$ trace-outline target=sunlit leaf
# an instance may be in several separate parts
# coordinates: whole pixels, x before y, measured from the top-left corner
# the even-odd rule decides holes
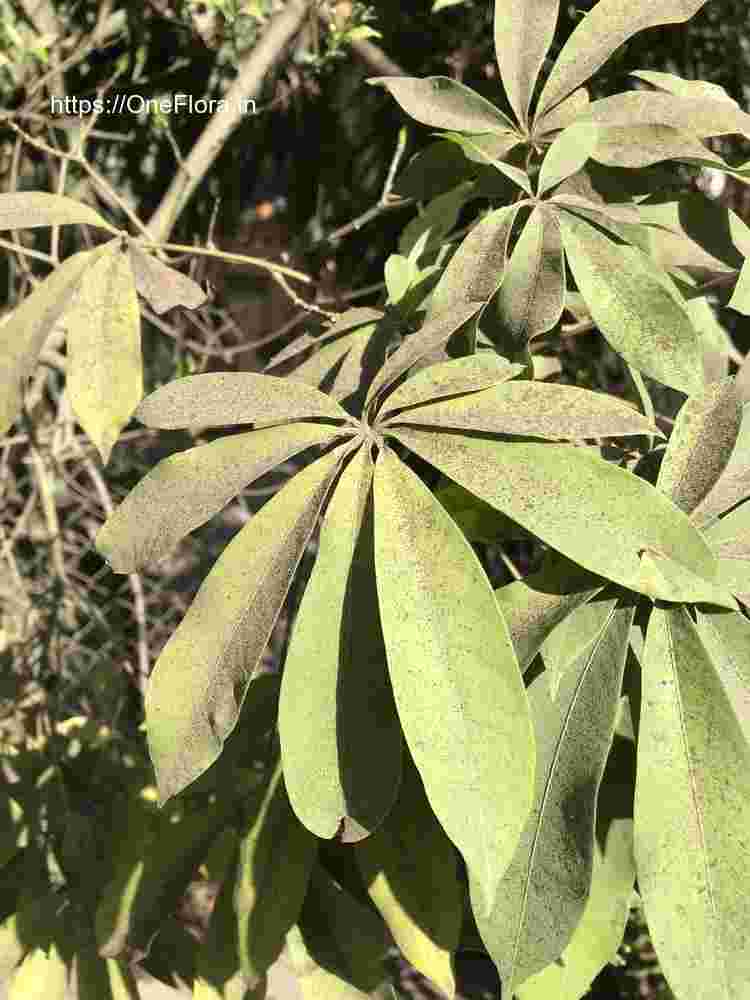
[[[35,948],[28,953],[14,974],[8,986],[8,1000],[65,1000],[68,972],[66,965],[54,942],[47,951],[42,948]]]
[[[162,803],[176,794],[208,768],[220,755],[224,741],[236,724],[246,688],[261,657],[335,473],[349,445],[343,445],[300,472],[277,493],[234,538],[216,562],[186,614],[164,648],[151,675],[146,696],[146,714],[148,741]]]
[[[534,122],[534,132],[539,136],[546,136],[550,133],[566,128],[574,122],[585,110],[590,102],[588,91],[583,86],[572,93],[551,111],[543,115],[541,119]]]
[[[722,99],[680,97],[666,93],[644,90],[623,92],[592,102],[583,114],[582,120],[600,123],[608,127],[654,125],[667,125],[677,129],[683,129],[701,138],[730,134],[750,135],[750,115],[740,109],[735,103]]]
[[[417,769],[411,764],[406,767],[400,795],[394,810],[379,829],[355,848],[356,859],[371,896],[405,958],[418,970],[451,997],[456,993],[451,957],[458,947],[462,923],[464,890],[458,877],[456,852],[430,809]]]
[[[385,262],[384,271],[384,276],[390,304],[398,303],[404,297],[413,279],[413,271],[408,259],[400,254],[391,254]]]
[[[591,600],[572,610],[552,631],[540,646],[545,668],[545,676],[553,698],[555,697],[561,681],[566,672],[575,662],[596,640],[608,621],[617,599],[612,597],[605,599]]]
[[[747,316],[750,316],[750,258],[746,258],[744,262],[731,297],[727,305],[731,308]]]
[[[96,545],[115,573],[130,573],[167,555],[185,535],[210,519],[247,485],[265,474],[287,459],[313,445],[323,444],[334,439],[336,428],[300,422],[280,428],[268,428],[225,437],[165,458],[141,480],[108,519],[97,536]]]
[[[609,126],[602,122],[598,123],[598,140],[591,156],[600,163],[609,166],[637,168],[673,159],[690,161],[696,159],[712,160],[715,156],[690,129],[661,124],[647,124],[628,126]],[[723,161],[716,155],[717,164]]]
[[[360,839],[380,824],[393,805],[399,788],[401,765],[401,733],[390,686],[377,605],[372,548],[372,517],[371,502],[372,461],[368,447],[362,446],[337,483],[322,523],[317,558],[296,618],[284,668],[279,715],[279,724],[286,784],[294,811],[307,828],[323,839],[333,838],[343,825],[345,840]]]
[[[750,746],[750,622],[740,614],[714,611],[709,612],[702,608],[697,614],[697,626],[703,645],[708,653],[747,742]]]
[[[725,585],[720,575],[717,559],[717,571],[713,580],[707,580],[692,572],[681,563],[665,556],[657,550],[646,548],[641,552],[641,571],[638,590],[658,598],[669,593],[669,600],[679,603],[703,602],[737,610],[737,604],[730,590]]]
[[[559,0],[495,0],[494,35],[496,58],[508,100],[519,122],[524,126],[527,122],[529,105],[537,78],[553,38],[559,10]]]
[[[96,260],[82,274],[75,299],[65,314],[68,362],[67,389],[74,414],[83,428],[96,445],[105,464],[121,430],[129,421],[143,394],[143,383],[139,310],[134,281],[127,255],[123,253],[118,240],[113,240]]]
[[[700,996],[710,1000],[741,1000],[750,985],[750,952],[746,946],[750,916],[750,750],[712,661],[685,608],[653,609],[649,622],[643,662],[643,702],[639,733],[635,809],[635,851],[639,886],[652,939],[667,980],[677,996]]]
[[[612,396],[572,386],[519,380],[510,381],[460,397],[417,407],[391,417],[387,422],[388,426],[404,424],[423,425],[553,439],[581,439],[595,437],[618,436],[661,432],[629,404]]]
[[[624,42],[638,32],[655,25],[683,23],[691,18],[707,0],[665,0],[657,5],[634,3],[630,0],[600,0],[593,9],[586,13],[566,42],[557,58],[540,95],[537,107],[537,119],[557,105],[573,91],[595,73]]]
[[[221,372],[200,374],[176,379],[159,388],[144,399],[136,411],[136,417],[147,426],[166,429],[183,428],[190,430],[209,427],[251,423],[255,426],[267,426],[293,420],[317,417],[350,421],[348,414],[329,396],[314,388],[281,377],[245,372]]]
[[[110,225],[93,209],[81,202],[59,195],[36,191],[32,192],[25,191],[0,194],[0,231],[11,229],[29,228],[67,224],[86,224],[112,230]]]
[[[597,150],[599,130],[597,126],[587,122],[575,122],[557,136],[547,151],[541,166],[537,184],[538,194],[540,196],[574,173],[578,172]]]
[[[487,579],[468,541],[420,480],[387,449],[379,454],[375,474],[375,543],[377,582],[389,669],[404,734],[423,781],[430,805],[448,835],[462,852],[477,887],[477,899],[482,910],[492,907],[499,881],[512,856],[530,806],[533,785],[534,745],[526,695],[512,645]]]
[[[254,983],[261,977],[281,953],[287,933],[299,917],[317,851],[317,840],[295,817],[288,799],[280,761],[268,776],[266,787],[257,812],[253,810],[240,832],[240,849],[234,903],[241,965],[248,982]]]
[[[670,497],[674,503],[689,514],[693,512],[718,482],[728,463],[736,442],[741,423],[742,407],[732,378],[711,384],[700,394],[686,400],[680,410],[674,425],[659,472],[656,487]]]
[[[508,442],[461,436],[446,432],[439,435],[416,428],[399,428],[393,436],[455,481],[491,504],[585,569],[640,592],[641,563],[639,553],[645,548],[655,549],[683,564],[706,581],[713,581],[717,565],[705,540],[683,513],[645,481],[581,448],[563,444]],[[650,595],[669,601],[668,591]]]
[[[679,293],[668,288],[666,275],[660,276],[647,256],[634,248],[616,244],[587,223],[569,213],[560,213],[560,225],[568,261],[579,289],[584,297],[596,324],[614,349],[639,371],[687,394],[701,391],[704,383],[700,343],[689,316],[679,301]]]
[[[129,246],[130,262],[137,292],[146,299],[159,316],[178,305],[191,309],[199,308],[206,300],[207,296],[197,283],[182,273],[158,260],[155,256],[146,253],[132,241]]]
[[[583,914],[590,888],[593,858],[596,798],[613,736],[634,609],[632,605],[613,608],[593,645],[568,668],[553,699],[547,679],[542,675],[534,680],[528,689],[538,751],[534,805],[512,861],[498,889],[494,907],[490,914],[475,913],[478,928],[508,993],[559,956],[569,942]]]
[[[273,356],[266,367],[269,370],[313,347],[321,348],[339,338],[344,334],[355,330],[359,327],[375,323],[383,317],[382,311],[366,307],[353,307],[340,314],[337,320],[317,335],[305,334],[296,338],[286,347]]]
[[[651,84],[660,90],[666,91],[677,96],[695,99],[706,98],[717,100],[725,100],[737,107],[737,102],[731,98],[723,87],[717,84],[700,80],[685,79],[671,73],[648,70],[631,71],[629,75],[639,78]]]
[[[693,512],[693,519],[704,528],[713,522],[723,513],[750,496],[750,406],[745,404],[739,433],[732,454],[722,475],[714,487]]]
[[[579,1000],[589,989],[594,978],[608,962],[612,962],[622,941],[627,921],[635,874],[633,858],[633,825],[630,819],[615,819],[610,826],[603,851],[595,840],[590,894],[580,922],[559,961],[553,962],[518,988],[517,994],[518,1000]]]
[[[95,251],[78,253],[68,258],[12,311],[9,320],[0,326],[0,434],[5,434],[18,415],[22,405],[22,392],[27,379],[31,374],[46,340],[73,300],[82,277],[98,256]]]
[[[366,82],[372,85],[382,85],[387,89],[406,113],[422,124],[448,130],[471,133],[492,132],[503,132],[514,129],[513,122],[491,103],[469,88],[449,77],[439,76],[423,78],[397,77],[370,77]]]

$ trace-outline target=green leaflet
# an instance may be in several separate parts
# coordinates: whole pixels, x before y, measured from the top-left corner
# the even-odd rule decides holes
[[[526,694],[508,633],[483,570],[466,539],[425,486],[389,449],[379,453],[375,475],[375,549],[377,584],[389,670],[403,730],[432,808],[445,831],[461,851],[477,886],[477,901],[480,909],[490,909],[503,873],[512,856],[530,806],[533,785],[534,745]]]
[[[488,915],[474,910],[478,928],[508,993],[557,958],[568,944],[584,912],[590,888],[593,856],[596,798],[612,740],[618,708],[625,660],[634,610],[633,605],[614,608],[592,646],[581,654],[562,679],[555,699],[551,695],[547,678],[541,675],[528,688],[538,754],[534,804],[514,856],[497,891],[494,907]]]
[[[71,305],[83,275],[96,259],[98,251],[77,253],[68,258],[19,305],[15,308],[7,322],[0,326],[0,434],[5,434],[18,415],[22,405],[22,391],[28,378],[31,374],[46,340],[55,325]]]
[[[135,416],[148,427],[193,429],[251,423],[256,427],[283,423],[287,421],[311,418],[322,418],[351,421],[349,415],[329,396],[312,387],[295,382],[291,379],[246,372],[202,373],[177,379],[157,389],[141,402]]]
[[[432,365],[410,376],[389,395],[383,405],[379,417],[386,418],[395,411],[413,407],[438,399],[466,393],[477,392],[510,379],[520,372],[520,366],[514,365],[491,351],[484,352]],[[405,413],[399,413],[397,419],[408,420],[410,409]]]
[[[750,750],[712,660],[685,608],[653,609],[649,623],[643,661],[643,701],[640,725],[635,805],[635,852],[639,885],[650,930],[664,972],[676,996],[706,1000],[742,1000],[750,987],[750,952],[746,946],[750,916]]]
[[[514,130],[513,122],[491,103],[469,88],[448,77],[436,76],[427,78],[391,77],[376,77],[367,79],[368,84],[384,86],[407,114],[420,123],[442,129],[470,133],[494,132],[501,133]]]
[[[731,297],[727,306],[745,315],[750,315],[750,258],[746,258],[744,262]]]
[[[637,210],[639,216],[644,223],[666,229],[688,239],[701,248],[706,259],[704,266],[710,265],[717,271],[739,269],[745,256],[750,255],[750,229],[737,214],[729,208],[711,200],[699,192],[685,194],[677,200],[650,200],[639,205]],[[687,257],[686,264],[692,263]]]
[[[644,90],[637,90],[620,93],[592,102],[584,112],[582,120],[601,124],[610,127],[624,127],[650,125],[666,125],[686,131],[700,138],[730,134],[750,135],[750,115],[743,111],[733,102],[722,99],[680,97],[666,93]]]
[[[33,192],[16,192],[0,194],[0,231],[11,229],[30,228],[68,224],[87,224],[115,232],[109,224],[92,208],[79,201],[59,195],[35,191]]]
[[[179,305],[192,309],[199,308],[206,300],[207,296],[200,286],[194,281],[174,268],[168,266],[151,254],[146,253],[132,240],[128,248],[131,268],[137,292],[147,300],[156,313],[160,315]]]
[[[546,153],[540,169],[537,185],[538,196],[542,195],[570,176],[581,170],[590,157],[595,157],[598,144],[599,130],[595,123],[584,122],[575,122],[563,130],[555,139]]]
[[[645,548],[641,552],[641,575],[638,589],[642,592],[655,595],[670,594],[669,600],[679,603],[689,603],[704,602],[733,610],[737,610],[737,604],[730,590],[726,587],[719,571],[719,563],[717,559],[717,571],[715,580],[706,580],[693,573],[682,564],[665,556],[656,550]]]
[[[669,289],[667,277],[656,274],[653,262],[637,249],[616,244],[587,223],[568,212],[561,212],[559,218],[567,258],[577,284],[590,310],[593,319],[613,348],[636,369],[687,394],[701,392],[704,382],[699,338],[675,290]]]
[[[516,185],[531,198],[533,194],[530,179],[526,170],[513,165],[499,158],[499,155],[506,155],[508,143],[504,138],[499,150],[493,143],[488,144],[482,141],[483,136],[472,136],[445,132],[442,137],[458,144],[463,150],[465,155],[476,162],[493,167]]]
[[[723,513],[750,496],[750,407],[746,403],[743,407],[743,415],[740,430],[731,456],[722,476],[712,490],[694,511],[693,518],[703,528],[713,523]]]
[[[496,292],[502,281],[506,265],[508,245],[512,229],[520,204],[516,203],[491,211],[478,222],[464,239],[448,264],[433,292],[428,315],[430,319],[464,302],[475,302],[477,311],[480,303],[486,301]]]
[[[454,187],[457,182],[468,178],[474,171],[459,148],[453,143],[443,140],[431,144],[416,154],[398,175],[393,188],[394,192],[404,198],[413,198],[419,201],[428,201]]]
[[[545,668],[545,675],[552,697],[556,698],[558,689],[564,675],[573,664],[595,641],[607,623],[616,604],[617,598],[594,599],[573,609],[551,632],[540,647]]]
[[[130,573],[167,555],[185,535],[210,519],[246,486],[289,458],[311,446],[332,441],[338,429],[320,425],[301,423],[277,428],[269,428],[226,437],[187,450],[164,459],[139,482],[110,517],[97,535],[96,545],[115,573]]]
[[[583,113],[591,101],[587,89],[582,87],[576,90],[561,102],[551,111],[544,114],[541,118],[534,122],[534,133],[535,137],[548,136],[553,132],[564,129],[575,122]]]
[[[593,575],[553,550],[547,553],[541,568],[523,579],[501,587],[495,591],[496,598],[508,626],[522,671],[526,670],[552,631],[569,615],[596,595],[602,588],[605,581]]]
[[[65,1000],[68,972],[66,965],[54,942],[48,949],[35,948],[28,953],[14,974],[8,986],[8,1000]]]
[[[657,428],[629,404],[611,396],[572,386],[528,381],[506,381],[506,382],[463,396],[418,407],[396,415],[385,422],[388,427],[404,424],[425,425],[501,434],[546,438],[554,440],[660,433]]]
[[[421,237],[428,233],[430,244],[440,244],[456,225],[462,209],[468,200],[477,196],[474,192],[475,185],[473,181],[463,181],[456,186],[432,199],[420,214],[411,220],[403,230],[400,236],[398,245],[399,253],[406,256],[410,255]],[[416,260],[414,270],[416,272]]]
[[[279,761],[268,776],[266,788],[257,810],[253,810],[240,834],[240,850],[234,902],[241,965],[248,982],[255,984],[281,953],[287,933],[297,920],[304,900],[317,851],[317,840],[299,821],[293,812],[287,795],[281,765]]]
[[[750,746],[750,622],[741,614],[702,610],[697,612],[697,626],[702,643],[709,655],[746,740]]]
[[[598,162],[609,166],[639,168],[672,159],[691,161],[695,159],[714,160],[718,165],[722,162],[720,157],[714,154],[689,130],[661,124],[651,124],[627,126],[608,126],[601,122],[598,127],[598,141],[591,155]]]
[[[518,1000],[579,1000],[588,991],[593,980],[606,964],[612,961],[622,940],[627,921],[635,873],[633,858],[633,825],[630,819],[616,819],[610,825],[603,851],[595,840],[590,894],[580,922],[561,957],[561,962],[554,962],[524,983],[517,991]]]
[[[710,526],[707,532],[708,541],[718,560],[718,578],[727,589],[739,597],[746,605],[750,604],[750,502],[745,502]]]
[[[69,367],[67,386],[72,409],[81,425],[96,445],[105,465],[119,433],[130,419],[143,394],[143,384],[140,333],[140,315],[134,281],[128,257],[122,250],[120,240],[112,240],[92,264],[81,275],[75,299],[65,313]]]
[[[348,465],[336,485],[323,520],[317,558],[295,622],[284,669],[279,710],[279,726],[287,791],[296,814],[309,830],[325,840],[335,836],[343,823],[345,840],[360,839],[380,824],[392,807],[399,789],[401,766],[401,733],[390,685],[377,604],[372,547],[372,461],[369,447],[363,445]]]
[[[695,99],[702,98],[725,100],[738,107],[737,103],[727,94],[724,88],[717,84],[699,80],[685,79],[670,73],[647,70],[639,70],[630,72],[630,75],[644,80],[660,90],[666,91],[680,97]]]
[[[559,0],[496,0],[494,16],[494,38],[496,58],[507,97],[519,123],[527,125],[529,107],[535,83],[553,38],[559,10]]]
[[[416,428],[399,428],[393,436],[442,472],[514,520],[588,571],[653,597],[669,600],[669,590],[642,589],[640,552],[648,547],[674,559],[710,584],[716,575],[716,563],[705,540],[682,512],[646,482],[594,454],[587,449],[548,443],[504,442],[443,432],[438,435]]]
[[[458,947],[463,917],[464,889],[458,877],[456,852],[430,808],[417,770],[411,762],[405,767],[403,784],[397,805],[381,827],[355,847],[356,859],[370,895],[404,956],[419,971],[451,997],[456,993],[451,957]]]
[[[156,772],[161,803],[179,792],[199,776],[219,757],[225,740],[235,726],[248,683],[263,652],[336,470],[350,445],[344,444],[306,468],[286,484],[232,540],[215,564],[178,627],[163,650],[150,677],[145,701],[149,749]]]
[[[413,278],[413,272],[412,267],[408,259],[400,254],[391,254],[386,260],[384,268],[384,274],[389,304],[396,304],[404,297],[410,286]]]
[[[321,348],[345,334],[367,325],[376,324],[384,315],[382,311],[367,307],[353,307],[341,313],[336,321],[317,335],[306,333],[296,338],[288,345],[276,354],[268,363],[267,370],[273,368],[313,347]]]
[[[654,25],[681,23],[690,19],[704,4],[707,0],[666,0],[656,5],[638,0],[599,0],[596,6],[585,15],[566,42],[557,58],[540,95],[536,113],[537,119],[541,119],[581,84],[591,77],[624,42],[638,32]]]
[[[670,497],[675,504],[689,514],[695,510],[718,482],[728,463],[739,433],[742,417],[742,408],[733,378],[728,378],[705,388],[701,394],[685,401],[678,414],[661,464],[656,487]]]

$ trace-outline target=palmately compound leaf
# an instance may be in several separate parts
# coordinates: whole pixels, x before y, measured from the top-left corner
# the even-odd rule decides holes
[[[351,418],[335,400],[317,389],[286,378],[247,372],[202,373],[177,379],[159,388],[144,399],[134,415],[147,426],[166,429],[183,428],[187,430],[239,424],[252,424],[257,427],[270,426],[292,420],[323,418],[351,422]]]
[[[279,727],[286,785],[295,812],[308,829],[325,840],[339,834],[348,841],[361,839],[377,827],[391,810],[400,784],[402,738],[389,678],[378,611],[372,548],[372,461],[369,448],[363,445],[340,476],[323,518],[317,558],[295,622],[284,668],[279,711]]]
[[[163,650],[150,677],[145,701],[148,741],[162,803],[186,787],[219,757],[225,740],[235,726],[246,689],[263,652],[335,474],[350,444],[344,444],[298,473],[241,530],[223,552],[199,590],[188,611]]]
[[[613,348],[639,371],[687,394],[700,392],[704,385],[701,347],[698,335],[675,289],[669,287],[667,275],[658,275],[654,262],[637,249],[616,244],[588,223],[564,210],[559,217],[567,259],[578,287],[584,298],[594,321]]]
[[[502,282],[507,260],[508,245],[513,225],[520,205],[514,204],[491,211],[478,222],[464,239],[449,262],[431,296],[428,318],[432,319],[458,305],[468,302],[476,303],[476,310],[494,294]]]
[[[396,806],[383,825],[355,848],[356,859],[371,898],[380,912],[403,955],[417,970],[430,979],[451,998],[456,991],[451,958],[459,945],[463,914],[464,889],[458,877],[456,852],[429,806],[421,780],[413,763],[405,767],[403,784]]]
[[[728,464],[739,433],[742,417],[742,408],[733,377],[706,386],[703,392],[685,401],[678,414],[661,464],[656,487],[670,497],[674,503],[690,515],[715,486]]]
[[[419,479],[388,448],[378,455],[375,476],[375,550],[377,585],[389,669],[403,731],[432,808],[445,831],[461,851],[478,889],[476,899],[480,909],[491,909],[500,880],[511,858],[530,808],[534,773],[534,742],[527,700],[511,641],[487,579],[471,547],[452,520]]]
[[[302,907],[317,852],[317,839],[298,821],[289,802],[279,761],[269,775],[258,809],[251,812],[241,830],[237,880],[234,897],[241,967],[248,982],[255,983],[279,956],[283,948],[287,933],[297,920]]]
[[[454,398],[416,407],[390,417],[384,424],[394,427],[403,424],[429,426],[560,440],[662,433],[629,404],[612,396],[572,386],[519,380],[506,382]]]
[[[671,600],[668,584],[645,585],[642,580],[640,554],[646,547],[671,557],[706,582],[713,583],[718,568],[705,539],[684,513],[648,483],[583,448],[550,443],[509,442],[457,435],[444,430],[437,434],[413,427],[393,429],[394,437],[459,484],[490,504],[588,571],[655,598]]]
[[[160,315],[179,305],[192,309],[200,307],[206,300],[206,294],[197,283],[185,275],[142,250],[134,241],[129,244],[130,262],[136,288],[139,294],[148,301],[156,313]]]
[[[529,106],[537,78],[553,38],[559,10],[559,0],[496,0],[494,18],[494,37],[496,57],[502,81],[510,104],[520,124],[527,126]]]
[[[518,985],[556,959],[568,944],[582,916],[590,892],[594,847],[594,831],[597,795],[612,741],[619,703],[624,665],[634,611],[632,604],[613,608],[593,645],[582,653],[565,675],[554,698],[544,674],[534,680],[528,689],[538,754],[534,805],[513,859],[497,891],[495,904],[489,915],[474,911],[480,934],[499,971],[505,990],[512,994]]]
[[[33,192],[14,192],[0,194],[0,231],[10,229],[31,228],[69,224],[87,224],[113,231],[111,226],[93,209],[83,203],[64,196],[35,191]]]
[[[603,850],[595,840],[590,894],[580,922],[560,959],[526,981],[517,991],[518,1000],[578,1000],[586,994],[594,978],[608,963],[612,962],[622,941],[627,922],[635,874],[633,858],[633,825],[631,819],[616,819],[610,824]]]
[[[420,123],[442,129],[468,133],[499,132],[514,131],[514,124],[499,109],[468,87],[448,77],[437,76],[428,78],[386,77],[371,78],[366,81],[372,85],[382,85],[387,89],[407,114]]]
[[[750,950],[747,943],[750,914],[750,749],[711,658],[685,608],[654,609],[649,620],[643,659],[643,699],[640,724],[635,804],[635,853],[639,885],[650,933],[666,978],[677,997],[699,997],[703,1000],[741,1000],[750,991]]]
[[[336,436],[337,428],[309,423],[297,423],[278,428],[268,428],[225,437],[165,458],[139,482],[107,520],[97,536],[96,545],[115,573],[131,573],[167,555],[184,536],[210,519],[246,486],[289,458],[310,447],[332,441]]]
[[[539,98],[536,115],[538,119],[551,110],[596,72],[619,47],[637,32],[656,25],[682,23],[694,16],[707,0],[665,0],[657,5],[629,0],[599,0],[592,10],[585,14],[563,47],[550,73]]]
[[[22,405],[22,392],[47,338],[71,304],[83,275],[96,259],[100,251],[84,251],[68,258],[13,310],[7,322],[0,326],[0,434],[5,434],[18,415]]]
[[[67,385],[72,409],[78,421],[96,445],[105,465],[121,430],[128,423],[143,395],[143,380],[139,309],[134,281],[127,255],[122,252],[120,240],[112,240],[81,277],[75,298],[65,313],[69,367]]]

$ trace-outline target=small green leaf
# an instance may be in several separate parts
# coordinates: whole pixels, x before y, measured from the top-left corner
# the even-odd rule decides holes
[[[27,379],[32,373],[38,357],[50,333],[72,303],[83,276],[97,258],[97,251],[78,253],[68,258],[13,310],[7,322],[0,326],[0,435],[5,434],[16,418],[22,406],[22,395]]]
[[[431,810],[416,768],[412,762],[406,767],[398,803],[383,825],[355,848],[356,859],[371,896],[405,958],[418,970],[452,998],[455,992],[452,957],[458,947],[463,917],[464,889],[459,880],[455,850]]]
[[[595,125],[584,121],[572,123],[557,136],[548,150],[542,163],[537,184],[539,197],[573,174],[577,173],[591,157],[594,157],[597,149],[599,128]]]
[[[596,799],[613,736],[634,609],[632,605],[612,608],[594,644],[571,665],[553,699],[546,676],[539,676],[530,684],[529,693],[538,751],[534,805],[513,859],[498,889],[494,909],[487,915],[475,912],[478,929],[509,993],[556,958],[569,943],[582,916],[590,890],[593,858]]]
[[[467,540],[419,479],[388,450],[379,453],[375,475],[375,546],[377,582],[389,669],[404,734],[423,781],[430,805],[446,832],[461,851],[477,885],[481,908],[489,909],[528,814],[533,787],[534,747],[526,694],[508,633],[484,572]]]
[[[387,76],[370,78],[366,82],[372,85],[382,85],[387,89],[407,114],[422,124],[448,130],[471,133],[513,131],[513,122],[491,103],[469,88],[448,77],[440,76],[417,78]]]
[[[287,932],[296,922],[302,907],[317,852],[317,840],[299,821],[292,810],[287,794],[280,761],[268,775],[266,786],[257,811],[252,810],[240,833],[240,845],[234,903],[241,965],[248,982],[256,983],[281,954]]]
[[[279,713],[279,726],[286,784],[295,813],[308,829],[325,840],[335,836],[343,823],[345,840],[361,839],[378,826],[393,806],[400,782],[402,738],[390,684],[377,606],[372,547],[372,461],[369,449],[363,445],[340,476],[323,519],[317,557],[293,630],[283,675]]]
[[[236,724],[246,688],[259,661],[337,469],[350,445],[343,445],[306,468],[285,485],[237,535],[222,553],[198,592],[184,618],[164,648],[151,675],[145,701],[149,750],[155,767],[161,803],[190,784],[219,757],[225,740]]]
[[[510,104],[519,122],[523,125],[527,124],[529,106],[536,81],[553,38],[559,10],[559,0],[499,0],[495,3],[494,26],[494,36],[496,57],[501,77]]]
[[[179,305],[192,309],[198,308],[206,302],[207,295],[196,282],[175,269],[166,265],[152,255],[145,253],[136,243],[131,242],[129,246],[130,262],[136,288],[139,294],[148,301],[156,313],[160,315]]]
[[[87,224],[113,231],[111,226],[93,209],[79,201],[59,195],[42,192],[14,192],[0,194],[0,231],[11,229],[30,228],[68,224]]]
[[[349,415],[329,396],[314,388],[296,382],[292,379],[246,372],[202,373],[177,379],[159,388],[142,401],[134,415],[147,426],[168,429],[178,428],[193,429],[251,423],[255,426],[270,426],[292,420],[322,418],[351,421]]]
[[[572,386],[518,380],[505,382],[467,395],[417,407],[391,417],[386,423],[388,427],[404,424],[471,430],[491,433],[546,438],[556,440],[661,433],[628,403],[611,396]]]
[[[656,487],[670,497],[675,504],[689,514],[695,510],[718,482],[728,463],[736,442],[741,423],[742,408],[732,377],[719,382],[710,384],[700,395],[687,399],[680,410],[672,432],[661,464]]]
[[[699,339],[687,313],[679,300],[679,293],[669,287],[667,276],[658,274],[653,261],[637,249],[616,244],[587,223],[567,212],[561,212],[559,219],[568,261],[579,289],[584,297],[596,324],[614,349],[637,370],[687,394],[700,392],[704,386],[702,360]]]
[[[391,254],[385,262],[384,273],[385,281],[388,294],[388,300],[390,304],[396,304],[403,298],[412,282],[414,275],[413,270],[407,258],[399,254]]]
[[[659,551],[685,566],[704,581],[713,582],[717,565],[704,538],[681,511],[646,482],[585,449],[564,444],[507,442],[458,435],[444,431],[439,434],[415,428],[399,428],[393,435],[418,455],[584,568],[631,589],[640,591],[641,563],[639,554],[645,547]],[[668,595],[659,592],[658,597],[669,600]]]
[[[335,436],[335,428],[299,422],[279,428],[270,428],[229,436],[187,450],[164,459],[143,478],[109,517],[97,536],[96,545],[115,573],[131,573],[166,556],[184,536],[210,519],[247,485],[265,474],[287,459],[313,445],[329,443]]]
[[[750,750],[710,656],[685,608],[653,609],[648,626],[643,661],[643,701],[639,733],[635,807],[635,852],[639,886],[652,939],[667,981],[678,996],[700,996],[706,1000],[740,1000],[750,988],[750,952],[746,946],[750,918]]]
[[[549,75],[538,101],[536,115],[539,120],[594,74],[619,47],[637,32],[656,25],[682,23],[688,20],[705,4],[706,0],[665,0],[657,5],[634,3],[630,0],[599,0],[595,7],[586,13],[564,45]]]
[[[96,445],[105,465],[121,430],[129,421],[143,394],[143,384],[139,309],[134,281],[127,255],[122,252],[119,240],[112,240],[82,276],[75,299],[65,313],[69,367],[67,386],[72,409],[81,425]]]

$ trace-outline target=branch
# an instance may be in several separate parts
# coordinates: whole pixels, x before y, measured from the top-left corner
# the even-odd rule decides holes
[[[266,74],[280,61],[286,46],[299,30],[307,12],[308,0],[290,0],[284,10],[272,19],[264,36],[239,62],[237,78],[227,92],[222,103],[185,159],[184,168],[177,173],[148,224],[149,233],[159,243],[167,240],[179,216],[220,153],[227,140],[240,123],[243,116],[242,103],[259,95]]]

